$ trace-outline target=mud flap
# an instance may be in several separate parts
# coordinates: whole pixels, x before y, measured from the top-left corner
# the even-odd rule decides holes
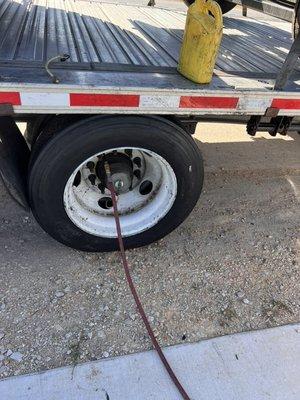
[[[27,210],[29,210],[29,205],[26,192],[26,188],[27,172],[30,152],[26,143],[26,142],[12,117],[8,116],[0,116],[0,174],[9,193],[17,202],[20,205]]]

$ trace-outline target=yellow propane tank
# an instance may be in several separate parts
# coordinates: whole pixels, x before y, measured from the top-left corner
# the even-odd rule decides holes
[[[188,9],[184,35],[177,69],[185,77],[197,83],[208,83],[212,80],[213,71],[222,37],[223,21],[221,8],[214,0],[196,0]]]

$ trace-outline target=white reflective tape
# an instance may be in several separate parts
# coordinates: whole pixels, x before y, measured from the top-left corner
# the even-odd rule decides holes
[[[67,93],[54,93],[42,92],[44,93],[36,92],[21,92],[20,94],[21,100],[21,104],[25,106],[35,106],[39,107],[50,106],[69,106],[70,104],[69,94]]]
[[[140,108],[152,108],[165,109],[163,108],[171,109],[175,109],[179,108],[180,96],[155,96],[141,95],[140,98]]]
[[[247,96],[240,97],[237,108],[237,110],[246,111],[250,111],[264,113],[267,108],[271,106],[272,100],[272,98],[260,97],[256,97],[250,96],[252,97],[245,95]]]

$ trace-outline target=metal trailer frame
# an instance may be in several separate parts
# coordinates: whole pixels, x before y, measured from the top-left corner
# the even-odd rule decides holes
[[[286,134],[289,129],[300,130],[297,120],[300,115],[300,67],[298,63],[300,44],[300,34],[293,43],[285,21],[275,24],[263,23],[242,17],[237,20],[225,18],[225,32],[212,82],[208,85],[198,85],[180,76],[176,70],[176,66],[185,19],[184,13],[145,7],[118,6],[101,3],[84,3],[90,12],[84,16],[80,10],[81,0],[75,2],[56,0],[48,0],[46,9],[42,0],[0,0],[0,109],[1,122],[0,137],[7,139],[8,130],[13,136],[11,140],[2,140],[0,147],[0,169],[6,182],[13,181],[10,192],[22,204],[26,207],[26,197],[24,193],[24,160],[17,169],[13,158],[9,156],[18,142],[17,154],[26,152],[25,142],[17,139],[18,131],[14,121],[21,120],[27,121],[40,115],[61,114],[146,114],[171,116],[191,127],[199,120],[243,121],[247,123],[248,133],[252,135],[261,130],[268,131],[273,135]],[[58,11],[50,5],[58,6]]]
[[[276,2],[277,1],[259,0],[225,0],[231,3],[236,4],[241,6],[244,8],[248,7],[255,10],[263,12],[265,14],[290,22],[292,22],[294,18],[294,6],[292,3],[290,7],[280,4],[280,1]]]
[[[185,17],[183,13],[143,7],[122,6],[121,12],[128,14],[114,16],[115,6],[102,3],[88,3],[90,8],[89,15],[82,15],[67,2],[56,2],[59,12],[48,5],[45,16],[42,0],[0,0],[0,33],[1,37],[1,17],[4,22],[3,38],[0,44],[0,114],[18,117],[41,114],[95,114],[99,113],[164,114],[195,118],[224,116],[224,118],[240,116],[247,120],[252,116],[283,116],[294,117],[300,115],[300,68],[296,65],[299,53],[299,37],[295,40],[287,56],[286,52],[292,42],[289,33],[269,24],[263,25],[251,20],[240,18],[237,22],[232,19],[225,20],[225,33],[212,83],[208,85],[198,85],[180,76],[176,70],[176,65]],[[95,52],[95,40],[115,40],[111,44],[112,50],[103,46]],[[57,33],[50,31],[49,24],[55,24]],[[32,27],[38,22],[39,26],[36,36]],[[18,41],[11,47],[12,36],[17,36]],[[90,15],[98,11],[96,23]],[[171,44],[169,49],[163,49],[164,42]],[[48,20],[47,32],[41,30]],[[15,7],[14,14],[6,10]],[[41,33],[46,35],[41,44]],[[56,54],[66,48],[65,54]],[[77,24],[81,31],[74,31]],[[263,40],[263,34],[271,37]],[[21,22],[20,28],[14,26]],[[277,77],[275,88],[273,80]],[[66,38],[61,38],[65,32]]]

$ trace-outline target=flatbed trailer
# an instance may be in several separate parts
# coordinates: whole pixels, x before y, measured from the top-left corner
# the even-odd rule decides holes
[[[203,178],[202,158],[190,137],[198,121],[207,120],[237,121],[247,123],[250,135],[260,130],[284,134],[289,130],[300,130],[297,119],[300,115],[300,66],[297,61],[298,41],[293,42],[289,23],[282,21],[260,21],[249,18],[224,16],[224,34],[212,82],[207,85],[194,84],[179,74],[176,69],[185,22],[185,13],[166,9],[99,2],[50,0],[0,0],[0,105],[2,145],[2,175],[10,190],[20,203],[30,205],[35,216],[46,231],[65,244],[85,250],[111,250],[116,248],[111,202],[105,182],[103,160],[110,161],[119,197],[126,246],[131,247],[145,244],[164,236],[186,218],[199,197]],[[29,122],[26,137],[31,153],[22,140],[16,124],[17,120]],[[51,175],[55,169],[56,177],[62,175],[61,182]]]

